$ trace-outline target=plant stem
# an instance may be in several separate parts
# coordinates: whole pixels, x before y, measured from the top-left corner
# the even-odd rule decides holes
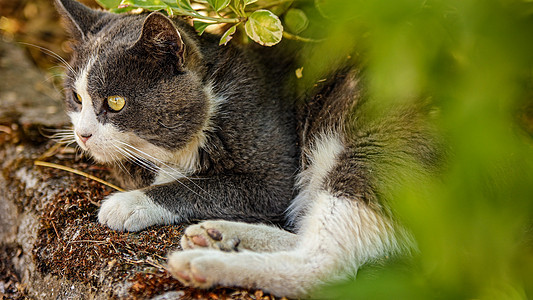
[[[318,40],[316,39],[309,38],[303,37],[289,33],[285,31],[283,33],[283,37],[288,39],[300,41],[305,42],[314,43],[318,43],[324,41],[323,39]]]
[[[280,0],[278,1],[272,1],[267,4],[263,6],[258,6],[260,9],[264,9],[273,7],[278,5],[283,4],[287,2],[292,2],[295,0]]]

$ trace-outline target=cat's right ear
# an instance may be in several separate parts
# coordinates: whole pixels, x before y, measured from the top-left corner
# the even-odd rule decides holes
[[[55,6],[65,22],[70,33],[73,38],[80,41],[85,39],[88,34],[94,29],[95,25],[100,19],[109,14],[102,11],[94,10],[74,0],[55,0]]]
[[[153,12],[147,16],[143,24],[141,34],[139,38],[132,47],[132,48],[148,54],[157,60],[162,61],[168,58],[170,58],[175,61],[175,66],[180,68],[184,65],[185,46],[180,33],[170,19],[158,12]]]

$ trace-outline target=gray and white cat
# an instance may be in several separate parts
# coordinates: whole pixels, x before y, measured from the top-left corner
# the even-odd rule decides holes
[[[104,200],[98,215],[99,221],[116,230],[137,231],[152,225],[218,218],[247,221],[280,223],[292,197],[297,163],[295,120],[287,101],[282,101],[279,86],[269,79],[272,75],[249,54],[231,46],[222,48],[207,37],[200,39],[191,27],[180,22],[174,23],[161,14],[141,15],[118,15],[92,10],[75,1],[57,1],[57,6],[75,39],[74,52],[65,82],[67,112],[72,121],[74,136],[79,146],[99,162],[109,164],[114,167],[118,180],[132,191],[116,193]]]
[[[67,111],[72,120],[76,142],[98,161],[115,166],[118,179],[134,190],[114,194],[104,200],[98,216],[100,222],[116,230],[137,231],[152,225],[210,219],[187,228],[181,242],[184,250],[169,254],[168,269],[185,285],[208,288],[219,285],[258,288],[279,296],[300,297],[308,295],[315,287],[355,272],[363,264],[394,254],[409,251],[413,243],[408,233],[395,220],[387,203],[392,200],[386,184],[398,181],[396,168],[409,165],[414,177],[430,175],[439,160],[431,128],[427,125],[429,109],[417,107],[396,107],[381,117],[368,117],[373,104],[366,99],[359,70],[350,67],[334,71],[308,95],[305,105],[296,105],[282,89],[283,76],[265,67],[251,51],[230,45],[219,48],[218,39],[207,35],[198,37],[188,25],[158,13],[139,15],[115,15],[90,9],[72,0],[55,0],[76,42],[74,53],[65,83]],[[294,227],[294,233],[273,226],[249,223],[280,223],[284,218]]]

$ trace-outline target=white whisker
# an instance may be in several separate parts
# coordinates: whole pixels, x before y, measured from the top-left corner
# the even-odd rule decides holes
[[[118,154],[111,153],[111,157],[113,158],[113,163],[114,165],[119,167],[123,172],[128,174],[130,177],[134,177],[131,174],[122,162],[122,160],[120,159]],[[112,146],[118,150],[120,154],[120,149],[115,145],[112,142],[111,144]]]
[[[75,142],[76,142],[74,134],[72,131],[59,131],[51,135],[46,135],[43,133],[44,136],[53,140],[57,143],[62,144],[67,144],[69,145]]]
[[[39,49],[43,51],[44,53],[56,58],[57,59],[68,68],[71,72],[77,76],[78,75],[76,71],[74,69],[66,60],[56,53],[51,50],[34,44],[21,42],[20,44],[21,44],[34,47]]]
[[[137,165],[146,169],[156,174],[161,170],[156,166],[147,160],[141,157],[137,157],[135,154],[130,152],[129,150],[123,149],[117,146],[115,146],[122,154],[132,162]]]
[[[175,172],[181,176],[179,178],[175,176],[170,172],[154,164],[150,163],[153,168],[156,168],[156,172],[159,171],[172,178],[176,181],[180,183],[190,191],[202,198],[205,199],[205,198],[190,188],[179,180],[180,178],[184,178],[192,184],[201,191],[206,194],[211,198],[214,197],[211,195],[201,187],[189,178],[182,172],[170,166],[166,163],[140,150],[135,147],[120,141],[116,141],[119,143],[129,148],[130,149],[122,148],[119,149],[128,152],[132,156],[138,157],[145,161],[149,161],[151,160]]]

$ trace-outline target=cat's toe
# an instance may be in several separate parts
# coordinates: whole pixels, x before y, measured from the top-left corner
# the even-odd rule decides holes
[[[171,224],[175,218],[171,212],[156,204],[147,196],[142,191],[133,191],[116,193],[108,197],[103,201],[98,214],[98,219],[100,223],[105,225],[114,230],[123,231],[138,231],[153,225],[160,224]]]
[[[231,229],[231,223],[226,221],[206,221],[198,224],[189,226],[185,231],[181,241],[181,245],[183,249],[206,248],[211,248],[226,251],[238,251],[239,249],[240,240],[235,231]]]

